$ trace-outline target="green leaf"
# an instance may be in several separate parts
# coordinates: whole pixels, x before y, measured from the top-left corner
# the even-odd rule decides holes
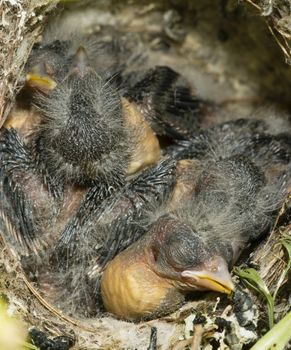
[[[290,312],[282,319],[253,346],[250,350],[270,350],[268,349],[277,350],[283,350],[291,338],[291,312]]]
[[[26,349],[31,350],[39,350],[39,348],[34,345],[30,343],[24,342],[23,345],[23,350],[28,350]]]
[[[249,286],[255,290],[260,294],[266,298],[267,302],[268,312],[269,324],[269,328],[271,329],[273,327],[274,323],[274,299],[265,283],[257,271],[253,268],[243,269],[239,268],[235,268],[234,271],[238,276],[246,282],[248,286]]]

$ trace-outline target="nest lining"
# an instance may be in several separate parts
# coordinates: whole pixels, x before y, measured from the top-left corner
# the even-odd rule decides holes
[[[76,17],[78,25],[83,30],[97,30],[109,25],[123,32],[131,32],[146,45],[150,48],[149,65],[164,64],[172,67],[188,78],[192,82],[201,97],[210,99],[226,107],[230,113],[239,113],[242,117],[258,111],[258,106],[269,104],[273,109],[288,112],[290,97],[288,91],[291,75],[281,53],[268,28],[261,19],[250,14],[246,8],[231,1],[214,2],[210,1],[185,2],[184,7],[171,1],[165,3],[155,2],[146,5],[135,3],[122,3],[111,1],[83,8],[73,6],[65,11],[61,21],[76,26]],[[175,313],[162,319],[140,324],[135,324],[119,321],[109,317],[99,320],[74,320],[53,309],[42,299],[33,285],[27,281],[15,256],[5,243],[1,241],[1,292],[8,297],[12,313],[19,314],[28,326],[36,326],[54,335],[67,334],[77,339],[75,349],[148,349],[151,327],[157,327],[159,349],[168,349],[181,338],[193,336],[185,333],[185,320],[198,310],[220,316],[228,304],[225,300],[216,306],[216,296],[210,295],[191,302]],[[17,89],[16,82],[32,45],[39,35],[45,14],[53,5],[45,1],[37,6],[32,4],[26,6],[10,1],[6,1],[4,11],[7,29],[15,28],[9,33],[5,31],[1,54],[5,63],[1,90],[2,104],[2,118],[5,118]],[[259,246],[255,252],[253,260],[258,263],[261,273],[269,286],[275,285],[285,264],[283,259],[284,253],[278,241],[283,232],[290,235],[290,226],[286,222],[283,227],[277,227],[267,241]],[[182,31],[175,33],[170,20],[176,14],[182,18]],[[277,14],[277,2],[272,11]],[[285,305],[287,301],[284,295],[281,301]],[[9,46],[9,52],[3,49]],[[169,47],[164,51],[163,46]],[[59,8],[54,10],[59,13]],[[12,67],[16,67],[12,73]]]

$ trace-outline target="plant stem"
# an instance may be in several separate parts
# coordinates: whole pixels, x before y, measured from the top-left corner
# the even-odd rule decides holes
[[[291,331],[290,333],[291,325],[291,312],[290,312],[282,319],[267,333],[249,350],[267,350],[271,349],[278,350],[283,350],[291,338]]]

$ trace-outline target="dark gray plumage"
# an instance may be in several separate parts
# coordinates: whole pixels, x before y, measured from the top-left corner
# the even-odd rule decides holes
[[[83,224],[94,212],[94,208],[104,199],[123,185],[127,170],[141,168],[158,159],[160,155],[159,146],[155,133],[176,139],[188,137],[189,129],[185,124],[185,116],[190,113],[192,121],[198,118],[204,104],[198,99],[192,96],[189,87],[177,85],[180,77],[178,73],[167,67],[160,67],[135,75],[128,65],[133,55],[131,51],[126,53],[118,40],[101,41],[84,36],[73,40],[55,41],[36,47],[33,51],[27,66],[29,81],[38,83],[38,74],[56,81],[57,86],[44,93],[36,95],[35,102],[43,118],[33,140],[35,157],[43,175],[47,174],[54,180],[50,187],[61,196],[67,184],[73,184],[90,187],[80,206],[60,236],[59,247],[64,246],[71,241]],[[148,126],[147,132],[153,134],[144,139],[139,133],[143,124]],[[135,151],[141,149],[140,154],[146,159],[136,159]],[[137,112],[131,114],[127,105]],[[85,47],[77,46],[83,42]]]
[[[175,161],[168,159],[163,160],[155,166],[145,170],[137,176],[126,182],[125,186],[90,209],[92,214],[84,220],[83,225],[78,228],[78,235],[61,247],[58,242],[62,231],[82,201],[84,190],[71,186],[67,187],[61,200],[56,198],[46,185],[42,184],[30,150],[21,140],[14,130],[2,130],[0,145],[1,175],[0,179],[1,211],[0,224],[5,238],[17,253],[24,269],[29,275],[36,279],[39,285],[47,294],[47,298],[58,305],[69,313],[77,313],[84,316],[95,315],[102,306],[99,293],[99,279],[104,267],[109,260],[139,237],[143,232],[137,223],[147,206],[154,203],[158,206],[171,192],[175,178]],[[50,285],[49,291],[46,285]]]
[[[145,233],[140,239],[112,260],[108,265],[102,277],[101,284],[102,297],[107,310],[120,317],[133,320],[153,318],[174,311],[183,301],[186,293],[193,290],[215,290],[229,294],[233,287],[228,270],[232,267],[244,249],[252,242],[268,231],[274,222],[279,209],[283,202],[290,184],[290,163],[291,147],[284,140],[286,136],[261,134],[257,134],[245,126],[254,123],[240,120],[237,124],[243,124],[244,128],[238,127],[236,122],[222,125],[206,132],[193,140],[199,158],[178,161],[178,175],[176,185],[170,200],[165,202],[162,207],[153,211],[144,227]],[[271,141],[270,148],[266,146],[265,140]],[[231,137],[233,131],[239,138]],[[229,128],[228,133],[224,133],[224,128]]]

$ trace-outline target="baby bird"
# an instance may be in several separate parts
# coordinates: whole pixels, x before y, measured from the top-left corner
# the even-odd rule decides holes
[[[221,125],[212,130],[208,130],[195,141],[195,155],[203,154],[203,158],[178,161],[176,185],[170,198],[162,208],[154,210],[144,228],[146,232],[141,238],[109,262],[102,276],[101,283],[101,295],[106,309],[120,318],[131,320],[139,320],[155,318],[175,310],[183,303],[186,294],[192,291],[212,290],[229,294],[234,288],[229,271],[244,249],[252,242],[267,232],[273,223],[286,194],[290,175],[291,145],[286,143],[284,135],[273,136],[261,133],[257,134],[252,131],[253,121],[242,120]],[[227,128],[229,133],[224,133]]]
[[[15,147],[15,157],[18,156],[19,149],[25,150],[25,158],[18,158],[18,166],[26,166],[25,161],[29,157],[29,166],[34,169],[35,174],[42,185],[46,187],[56,202],[56,207],[61,207],[64,203],[64,197],[68,186],[80,186],[88,191],[83,192],[84,199],[76,209],[76,216],[73,215],[72,224],[68,223],[69,229],[65,231],[64,235],[68,241],[73,234],[77,234],[77,229],[99,203],[113,192],[124,185],[126,172],[135,142],[131,138],[126,125],[126,121],[122,116],[122,108],[120,96],[114,85],[104,81],[101,77],[90,65],[88,56],[83,48],[79,47],[75,54],[65,58],[71,62],[64,65],[69,69],[63,80],[58,83],[56,87],[47,93],[38,95],[37,105],[41,112],[42,118],[38,127],[30,138],[27,145],[20,140],[21,147],[17,148],[9,134],[4,132],[3,153],[7,149],[10,155]],[[61,59],[67,51],[65,43],[56,43],[53,52],[58,59],[54,66],[60,74],[65,70],[61,66]],[[159,158],[160,154],[158,142],[152,132],[154,140],[152,146],[156,149],[155,160]],[[140,133],[148,131],[146,122],[140,126]],[[148,157],[146,165],[152,162]],[[27,190],[22,187],[23,193]]]
[[[56,41],[35,47],[27,65],[27,80],[30,85],[38,86],[41,91],[44,87],[41,82],[51,80],[49,91],[42,95],[36,94],[35,101],[42,114],[42,122],[36,132],[36,153],[42,153],[42,159],[47,169],[57,177],[56,182],[61,184],[71,182],[87,186],[97,185],[112,190],[122,185],[126,172],[132,173],[158,160],[160,156],[160,150],[158,141],[154,134],[139,112],[130,107],[127,102],[122,99],[121,90],[116,81],[117,71],[121,69],[114,54],[117,50],[112,42],[107,43],[103,42],[89,45],[87,37],[78,40]],[[87,44],[86,49],[82,46],[77,47],[77,43],[83,41]],[[147,146],[142,147],[140,143]],[[146,155],[144,148],[148,151]]]
[[[134,173],[158,161],[162,152],[156,134],[182,139],[188,135],[188,128],[184,127],[183,116],[192,111],[195,116],[199,115],[201,101],[193,97],[189,88],[177,85],[180,78],[179,74],[167,67],[157,67],[143,74],[140,81],[124,70],[126,65],[123,55],[119,57],[118,44],[108,41],[86,46],[88,38],[82,38],[79,42],[85,42],[86,49],[81,46],[73,53],[76,43],[72,41],[57,41],[35,48],[28,64],[28,82],[43,91],[47,88],[47,92],[37,95],[35,102],[40,110],[42,119],[33,141],[35,155],[43,177],[47,174],[53,180],[49,187],[61,198],[67,184],[73,184],[89,188],[82,202],[61,235],[58,246],[62,249],[70,242],[87,219],[94,214],[96,208],[101,201],[123,186],[126,176]],[[100,59],[106,57],[105,63]],[[49,80],[50,87],[45,83]]]
[[[80,46],[75,55],[70,70],[64,81],[46,96],[40,98],[39,105],[44,117],[37,136],[36,145],[36,152],[41,153],[41,161],[45,162],[47,170],[56,175],[59,183],[75,183],[83,185],[98,185],[106,182],[110,186],[120,186],[123,182],[123,175],[128,164],[131,145],[130,139],[121,114],[121,103],[118,93],[110,84],[106,84],[90,65],[85,50]]]
[[[67,186],[61,202],[57,201],[47,185],[42,180],[38,173],[38,169],[29,145],[25,145],[14,129],[3,129],[1,133],[0,146],[0,197],[1,201],[0,214],[0,224],[6,240],[20,259],[25,270],[29,275],[33,276],[46,293],[48,299],[58,303],[63,310],[70,313],[75,311],[83,315],[95,314],[100,309],[99,292],[99,278],[105,264],[121,250],[127,247],[132,241],[137,239],[142,232],[133,229],[142,212],[149,203],[154,203],[158,206],[171,191],[175,180],[175,161],[170,159],[163,160],[153,167],[146,170],[137,176],[127,180],[125,186],[95,207],[95,215],[90,217],[78,231],[78,236],[66,246],[66,250],[55,250],[60,235],[71,216],[80,205],[85,189]],[[128,232],[134,231],[136,236],[128,236]],[[50,288],[46,288],[49,282]]]

